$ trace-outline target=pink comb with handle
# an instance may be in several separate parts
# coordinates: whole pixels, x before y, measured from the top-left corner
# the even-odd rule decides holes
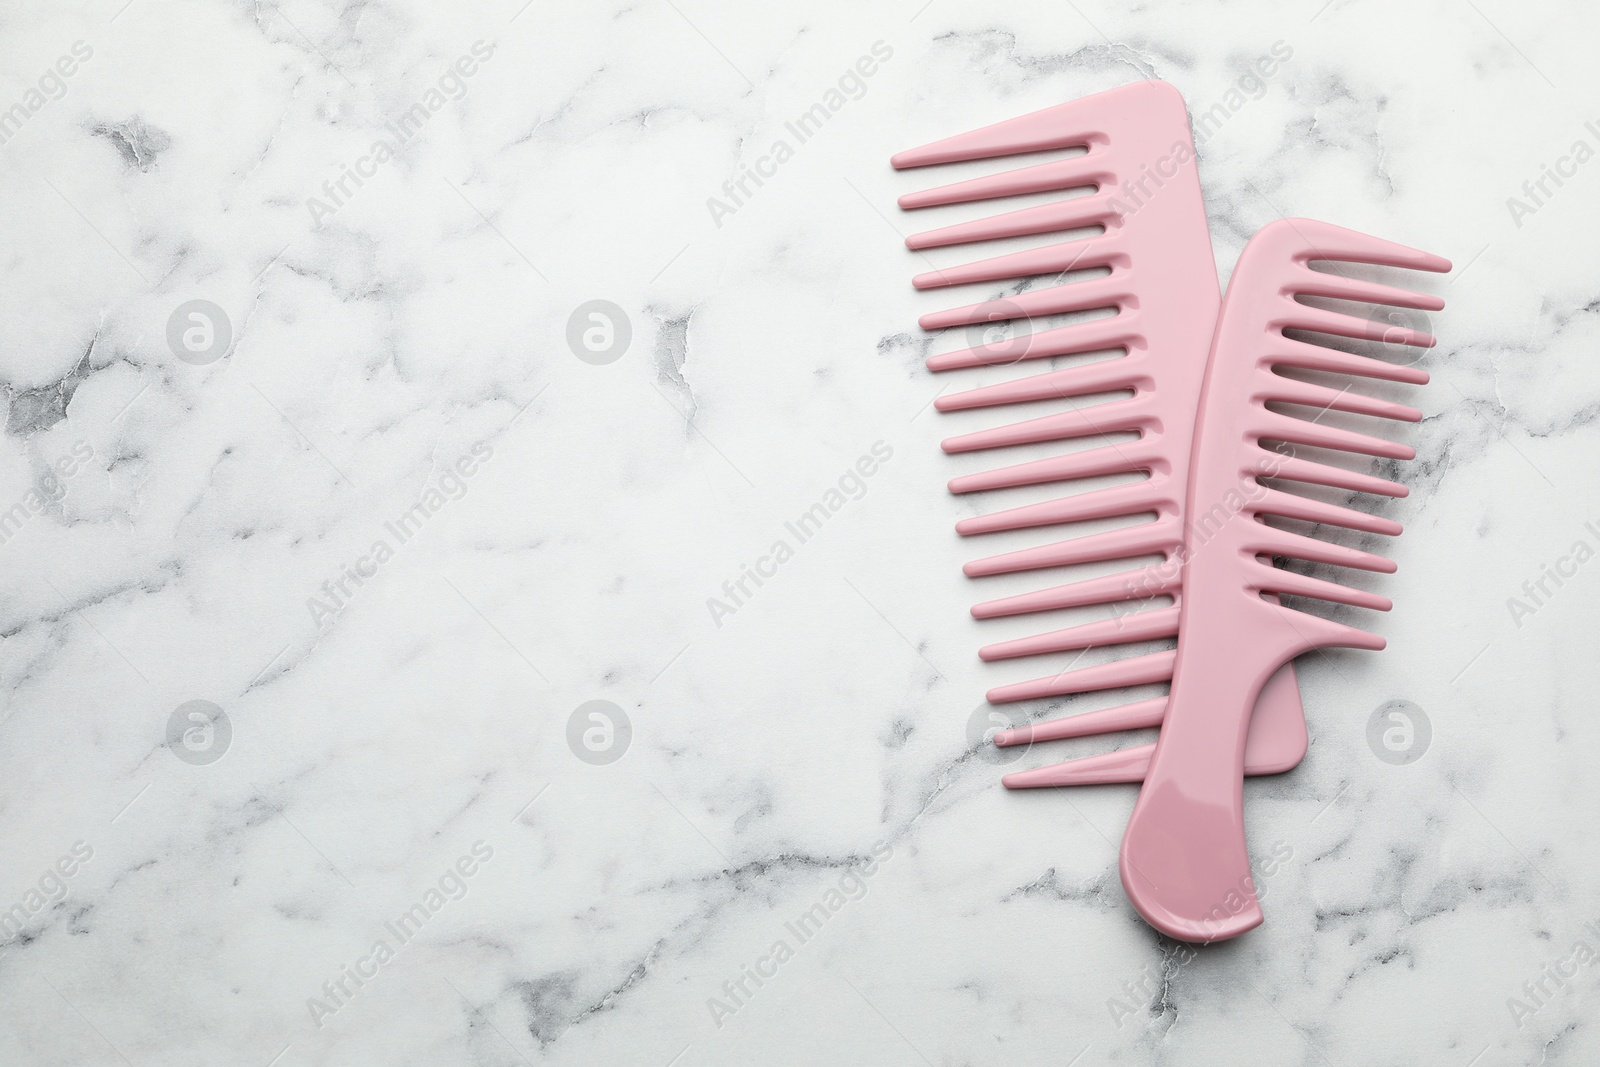
[[[1393,496],[1407,494],[1397,483],[1276,452],[1262,442],[1272,441],[1395,459],[1413,458],[1409,447],[1272,410],[1268,403],[1417,422],[1421,413],[1409,407],[1280,375],[1278,368],[1341,373],[1420,385],[1429,379],[1422,371],[1288,337],[1286,330],[1431,347],[1434,339],[1425,334],[1299,303],[1297,294],[1438,311],[1444,302],[1435,297],[1311,270],[1310,261],[1343,261],[1446,272],[1450,261],[1324,223],[1295,219],[1271,223],[1251,239],[1237,264],[1217,323],[1192,453],[1187,508],[1190,524],[1172,685],[1155,750],[1121,846],[1121,878],[1130,900],[1152,927],[1187,941],[1213,941],[1238,935],[1262,922],[1246,851],[1241,805],[1248,722],[1267,681],[1295,656],[1320,647],[1384,648],[1383,638],[1276,602],[1280,593],[1387,611],[1392,604],[1383,597],[1270,565],[1272,556],[1392,573],[1392,561],[1266,524],[1267,515],[1394,536],[1399,523],[1266,486],[1259,479],[1270,478]]]
[[[925,330],[1111,307],[1116,315],[1034,333],[1000,350],[978,347],[932,356],[927,366],[942,371],[1123,349],[1125,355],[941,397],[935,406],[948,411],[1130,391],[1131,396],[948,439],[944,450],[960,452],[1136,431],[1139,438],[952,479],[953,493],[1000,489],[1128,472],[1145,472],[1147,480],[963,520],[956,528],[964,535],[1153,513],[1152,521],[974,561],[964,569],[972,577],[1161,554],[1158,564],[979,604],[971,612],[981,618],[1173,596],[1175,605],[988,646],[979,655],[994,660],[1175,637],[1180,626],[1180,554],[1192,432],[1220,297],[1186,108],[1178,91],[1164,82],[1145,80],[897,154],[891,162],[899,169],[1083,146],[1086,154],[901,196],[900,207],[914,209],[1093,186],[1095,192],[918,234],[905,243],[917,250],[1093,227],[1104,233],[917,275],[917,288],[1019,280],[1092,268],[1110,269],[1108,276],[1046,287],[922,316]],[[1247,734],[1245,774],[1277,773],[1297,765],[1306,750],[1306,728],[1292,667],[1286,665],[1260,694]],[[993,689],[987,697],[996,704],[1170,680],[1174,652],[1163,651]],[[1004,777],[1009,788],[1140,781],[1155,747],[1143,745]],[[1160,725],[1167,699],[1158,698],[1003,732],[994,739],[1002,746]]]

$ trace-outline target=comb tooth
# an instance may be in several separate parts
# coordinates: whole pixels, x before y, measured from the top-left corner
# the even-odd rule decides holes
[[[1283,346],[1270,357],[1270,362],[1313,370],[1345,373],[1358,376],[1422,385],[1428,382],[1429,374],[1415,367],[1393,364],[1374,358],[1342,352],[1290,338],[1274,338],[1276,346]]]
[[[1180,611],[1177,606],[1144,611],[987,646],[980,649],[980,658],[986,662],[1074,650],[1103,645],[1131,643],[1175,637],[1178,633]],[[1080,736],[1076,733],[1059,733],[1051,736],[1063,737]],[[1002,741],[997,736],[996,743],[1004,745],[1016,742]],[[1044,740],[1036,731],[1031,740]],[[1133,727],[1113,726],[1104,729],[1120,729]],[[1073,717],[1072,722],[1086,717],[1081,715]],[[1085,733],[1101,732],[1086,729]]]
[[[1251,547],[1263,552],[1304,560],[1383,573],[1394,573],[1397,568],[1394,562],[1385,557],[1292,532],[1270,527],[1262,526],[1259,538]]]
[[[1153,477],[1144,481],[1080,493],[1067,497],[960,520],[956,525],[957,532],[964,536],[1152,512],[1173,513],[1177,506],[1168,489],[1168,479]]]
[[[1112,276],[1058,285],[1009,297],[927,314],[919,318],[919,326],[928,331],[955,326],[1036,317],[1061,313],[1093,310],[1106,307],[1119,307],[1129,299],[1125,277]]]
[[[906,239],[906,246],[914,251],[965,243],[1054,232],[1107,223],[1116,217],[1109,194],[1099,193],[1092,195],[1072,198],[915,234]]]
[[[1404,530],[1400,523],[1354,509],[1310,499],[1278,490],[1262,487],[1266,496],[1255,506],[1258,512],[1299,520],[1390,536],[1398,535]]]
[[[1091,186],[1098,188],[1115,181],[1106,169],[1102,150],[1091,150],[1087,155],[1049,162],[906,194],[898,199],[901,209],[912,209]]]
[[[1386,640],[1375,634],[1306,612],[1276,604],[1276,609],[1284,615],[1286,622],[1314,647],[1345,647],[1377,651],[1386,648]]]
[[[973,618],[984,619],[1065,608],[1085,606],[1174,594],[1180,588],[1181,576],[1176,567],[1170,575],[1162,573],[1162,565],[1158,564],[977,604],[970,609]]]
[[[914,277],[913,286],[920,290],[960,284],[1022,278],[1039,275],[1110,266],[1126,257],[1120,252],[1121,242],[1114,238],[1101,237],[1073,240],[923,273]]]
[[[1409,460],[1415,457],[1415,450],[1409,446],[1379,438],[1284,415],[1268,412],[1268,420],[1263,425],[1260,436],[1301,444],[1393,459]]]
[[[1125,312],[1116,316],[1075,323],[1020,337],[1001,345],[981,346],[930,356],[925,364],[932,372],[1000,364],[1007,365],[1023,360],[1085,353],[1126,347],[1143,339],[1133,328],[1131,315]],[[1013,351],[1013,346],[1020,347],[1021,351]]]
[[[1052,766],[1010,773],[1001,777],[1002,784],[1009,789],[1020,789],[1143,782],[1155,748],[1154,744],[1144,744],[1071,760]]]
[[[1119,529],[1084,536],[1057,543],[1029,548],[969,562],[962,569],[967,577],[979,577],[1081,563],[1106,561],[1175,550],[1182,535],[1172,520],[1157,520]]]
[[[1134,783],[1143,782],[1155,748],[1154,744],[1144,744],[1071,760],[1051,766],[1010,773],[1002,776],[1002,784],[1008,789],[1022,789]]]
[[[1143,373],[1143,362],[1138,356],[1128,356],[1058,370],[940,397],[935,400],[935,408],[943,413],[1046,399],[1065,399],[1133,388],[1148,380]]]
[[[1264,591],[1306,597],[1382,611],[1392,610],[1392,602],[1381,596],[1328,581],[1257,563],[1257,586]]]
[[[1108,784],[1130,784],[1144,781],[1156,746],[1150,743],[1074,759],[1052,766],[1016,772],[1002,776],[1002,784],[1009,789],[1019,789]],[[1247,748],[1244,773],[1251,776],[1279,773],[1285,769],[1281,760],[1257,763],[1251,760],[1252,753]],[[1155,725],[1164,717],[1166,698],[1158,698],[1155,702],[1161,706]],[[994,740],[998,745],[1001,734],[997,733]],[[1046,727],[1055,725],[1048,723],[1039,725]]]
[[[1275,376],[1276,380],[1264,391],[1265,398],[1325,410],[1334,410],[1410,422],[1419,422],[1423,414],[1418,410],[1408,406],[1343,390],[1335,390],[1321,385]]]
[[[1408,495],[1410,489],[1399,483],[1321,463],[1269,453],[1270,457],[1264,461],[1260,476],[1320,485],[1377,495],[1401,498]]]
[[[1143,428],[1151,415],[1154,402],[1152,396],[1140,396],[1128,399],[1102,403],[946,439],[941,446],[946,453],[959,453],[985,449],[1068,439]]]
[[[1305,754],[1304,718],[1297,697],[1291,704],[1259,704],[1248,728],[1243,773],[1254,776],[1280,773],[1297,765]],[[1161,697],[995,733],[993,742],[1000,747],[1160,726],[1164,720],[1169,698]],[[1124,756],[1123,760],[1106,761],[1098,755],[1039,770],[1018,772],[1002,780],[1010,788],[1025,788],[1043,785],[1072,785],[1143,781],[1155,746],[1143,745],[1104,755]],[[1275,707],[1301,721],[1291,736],[1263,729],[1260,714]],[[1353,637],[1368,648],[1374,640],[1381,646],[1382,639],[1347,627],[1331,643],[1350,644]],[[1277,687],[1294,686],[1293,675],[1277,674],[1263,694]],[[1304,616],[1315,625],[1339,627],[1319,618]]]
[[[987,695],[988,702],[997,704],[1080,693],[1098,690],[1170,681],[1176,654],[1172,649],[1126,658],[1095,666],[1062,672],[1042,678],[998,687],[990,690]]]
[[[1446,302],[1439,297],[1372,282],[1307,270],[1304,277],[1293,285],[1294,291],[1306,295],[1433,311],[1441,310]]]
[[[1288,228],[1308,250],[1295,258],[1302,262],[1313,260],[1345,261],[1399,267],[1442,273],[1453,269],[1448,259],[1331,224],[1307,219],[1286,219],[1268,226]]]
[[[992,742],[999,747],[1097,735],[1119,731],[1155,727],[1161,725],[1167,702],[1167,697],[1156,697],[1129,704],[1070,716],[1037,724],[1025,725],[997,732]]]
[[[958,494],[1006,488],[1145,470],[1158,458],[1154,440],[1141,440],[1122,444],[1111,444],[953,479],[949,483],[950,492]]]
[[[1332,311],[1296,304],[1293,310],[1281,319],[1280,326],[1338,336],[1391,343],[1423,348],[1433,348],[1437,340],[1429,334],[1403,327]]]
[[[1087,99],[1070,101],[996,123],[901,152],[891,158],[894,169],[902,169],[1072,147],[1093,147],[1105,143],[1104,135],[1093,132],[1103,121],[1104,93]],[[1127,89],[1110,91],[1126,95]]]

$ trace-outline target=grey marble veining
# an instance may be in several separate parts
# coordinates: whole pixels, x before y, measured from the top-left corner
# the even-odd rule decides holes
[[[1073,4],[826,3],[781,10],[686,0],[618,4],[36,0],[0,12],[0,377],[9,403],[0,445],[0,1003],[0,1064],[26,1065],[751,1064],[1590,1064],[1600,1059],[1595,607],[1600,606],[1600,265],[1596,15],[1573,2]],[[963,343],[916,330],[916,316],[949,300],[913,292],[896,196],[929,181],[886,166],[893,151],[1151,75],[1174,82],[1190,102],[1221,277],[1253,231],[1284,214],[1321,218],[1452,257],[1426,388],[1385,390],[1422,408],[1393,543],[1383,652],[1315,654],[1299,665],[1313,745],[1302,767],[1245,790],[1266,924],[1238,941],[1198,950],[1159,939],[1124,901],[1115,862],[1131,789],[1008,794],[972,726],[987,687],[1043,673],[1037,663],[981,664],[978,645],[1040,629],[1038,619],[976,624],[967,605],[1033,581],[970,583],[954,520],[994,504],[947,495],[947,479],[992,461],[941,454],[939,439],[985,421],[937,414],[925,356]],[[1398,758],[1370,737],[1374,714],[1397,700],[1415,731]],[[1108,738],[1035,747],[1016,767],[1127,743]],[[1113,702],[1107,694],[1021,709],[1040,718]]]

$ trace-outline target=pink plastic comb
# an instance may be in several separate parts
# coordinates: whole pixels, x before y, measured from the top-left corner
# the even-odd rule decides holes
[[[1380,596],[1270,565],[1273,556],[1386,572],[1395,570],[1389,559],[1267,525],[1267,515],[1393,536],[1402,528],[1390,520],[1268,487],[1259,479],[1270,478],[1399,497],[1408,491],[1396,483],[1274,451],[1267,440],[1399,460],[1414,457],[1407,446],[1281,413],[1267,403],[1417,422],[1421,413],[1406,406],[1283,376],[1279,367],[1423,384],[1426,372],[1288,337],[1285,330],[1431,347],[1435,340],[1426,334],[1300,303],[1297,294],[1438,311],[1442,299],[1309,269],[1309,261],[1343,261],[1446,272],[1450,261],[1323,223],[1294,218],[1273,223],[1251,238],[1232,276],[1212,345],[1191,461],[1187,511],[1190,525],[1172,685],[1159,737],[1121,847],[1121,877],[1128,896],[1150,925],[1177,939],[1208,942],[1238,935],[1263,921],[1247,858],[1241,807],[1247,721],[1267,680],[1295,656],[1322,647],[1384,648],[1378,636],[1277,603],[1279,593],[1387,611],[1392,604]]]
[[[900,207],[913,209],[1093,186],[1093,193],[914,235],[906,244],[917,250],[1099,226],[1102,234],[920,274],[916,287],[1011,281],[1092,268],[1110,268],[1108,277],[1049,286],[921,317],[925,330],[1111,307],[1115,316],[1037,332],[1000,351],[978,347],[932,356],[927,366],[942,371],[1123,349],[1121,358],[1052,371],[940,398],[935,406],[949,411],[1132,390],[1132,396],[949,439],[945,451],[960,452],[1136,431],[1140,438],[962,477],[949,483],[956,494],[1143,471],[1148,480],[964,520],[956,528],[967,535],[1117,516],[1156,515],[1153,521],[974,561],[964,568],[971,577],[1160,554],[1161,563],[974,606],[978,618],[1178,596],[1189,452],[1208,348],[1220,301],[1186,108],[1178,91],[1164,82],[1145,80],[900,153],[891,160],[898,169],[1078,147],[1086,154],[902,196]],[[1297,765],[1306,750],[1305,723],[1291,666],[1263,690],[1248,732],[1246,774],[1277,773]],[[992,660],[1175,637],[1181,608],[1175,605],[984,647],[979,655]],[[997,704],[1171,679],[1174,652],[1163,651],[993,689],[987,697]],[[1143,745],[1004,777],[1010,788],[1141,781],[1155,746]],[[1003,732],[994,739],[1002,746],[1160,725],[1165,697]]]

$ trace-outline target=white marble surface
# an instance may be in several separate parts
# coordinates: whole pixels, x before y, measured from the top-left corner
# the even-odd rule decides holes
[[[1585,563],[1531,615],[1514,619],[1507,601],[1600,523],[1598,163],[1586,161],[1525,218],[1506,202],[1596,131],[1595,14],[1577,3],[1309,1],[1288,4],[824,3],[787,11],[695,0],[578,4],[148,0],[28,1],[0,12],[0,131],[0,372],[10,403],[0,447],[0,509],[23,506],[0,552],[0,909],[1,1064],[19,1065],[333,1064],[1589,1064],[1600,1060],[1597,830],[1595,613],[1600,563]],[[1009,795],[966,731],[987,686],[1038,674],[1037,664],[981,665],[979,643],[1034,627],[974,624],[953,521],[975,507],[942,489],[959,464],[936,445],[962,423],[927,406],[940,388],[920,359],[960,340],[923,338],[893,197],[926,181],[887,168],[891,151],[1144,76],[1166,77],[1206,111],[1280,40],[1294,55],[1200,147],[1221,273],[1256,228],[1283,213],[1323,218],[1452,256],[1450,278],[1404,502],[1382,654],[1334,653],[1301,664],[1313,749],[1300,769],[1247,788],[1252,847],[1288,855],[1265,882],[1265,926],[1198,955],[1157,938],[1123,900],[1114,861],[1131,789]],[[893,455],[732,614],[715,620],[707,605],[878,442]],[[707,205],[880,40],[893,54],[734,213]],[[1367,717],[1393,698],[1424,708],[1434,737],[1420,761],[1391,767],[1368,750]],[[591,699],[625,708],[633,737],[619,762],[590,766],[568,749],[568,716]],[[572,310],[598,298],[624,309],[632,344],[608,366],[578,360],[564,338]],[[185,762],[165,742],[174,709],[197,699],[224,709],[232,736],[220,760]],[[175,359],[167,321],[191,299],[224,309],[233,343],[214,363]],[[1578,952],[1572,975],[1514,1018],[1507,1001]],[[1028,753],[1028,766],[1122,742],[1107,738]],[[431,514],[403,541],[386,527],[422,498]],[[831,917],[804,942],[786,925],[820,902]],[[356,566],[372,575],[336,598],[319,590]],[[403,940],[387,926],[418,903],[425,920]],[[777,967],[735,1005],[723,985]]]

